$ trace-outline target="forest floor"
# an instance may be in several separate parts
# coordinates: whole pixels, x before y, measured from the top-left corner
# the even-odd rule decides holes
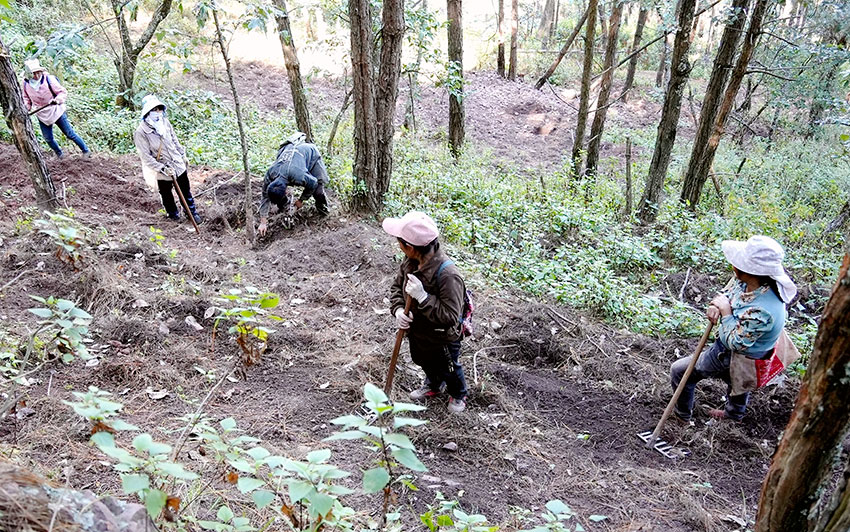
[[[107,459],[88,443],[87,424],[61,402],[92,385],[113,392],[124,405],[124,419],[152,433],[158,441],[173,441],[181,423],[175,418],[192,412],[214,383],[197,369],[222,375],[238,352],[234,343],[222,335],[211,347],[212,318],[203,318],[218,294],[239,286],[255,286],[281,294],[280,323],[261,361],[234,382],[226,381],[209,403],[205,412],[214,419],[232,416],[246,433],[260,438],[271,451],[302,459],[309,450],[331,446],[333,462],[354,473],[350,482],[355,488],[372,456],[353,442],[321,442],[333,429],[328,420],[356,411],[365,382],[383,383],[394,334],[385,298],[397,266],[397,246],[372,220],[349,217],[333,199],[330,218],[303,217],[291,231],[273,221],[269,235],[252,248],[244,240],[240,187],[227,172],[196,166],[189,171],[205,222],[198,237],[189,224],[169,224],[159,213],[158,195],[144,188],[136,156],[49,159],[50,170],[79,221],[95,230],[79,272],[58,261],[48,240],[30,229],[32,190],[14,147],[0,144],[0,167],[5,168],[0,226],[0,318],[8,332],[23,336],[36,319],[24,310],[35,305],[28,295],[55,296],[76,300],[94,316],[92,352],[97,354],[97,363],[48,364],[26,390],[26,414],[0,420],[0,453],[61,483],[102,493],[120,493],[120,482]],[[662,436],[692,454],[675,462],[645,448],[635,434],[653,428],[670,395],[668,365],[694,348],[695,340],[651,338],[612,328],[562,306],[510,292],[489,290],[480,279],[469,279],[476,296],[476,337],[464,342],[462,359],[471,390],[468,410],[458,417],[447,414],[445,400],[433,400],[422,416],[430,422],[410,434],[429,472],[417,477],[418,492],[403,492],[398,503],[422,513],[438,491],[496,522],[508,522],[510,506],[537,507],[558,497],[575,509],[587,530],[646,531],[733,530],[754,517],[760,486],[777,438],[787,422],[797,390],[796,378],[757,392],[743,423],[710,423],[700,409],[692,426],[669,422]],[[422,379],[404,349],[393,396],[402,400]],[[699,406],[722,404],[723,385],[706,382],[698,387]],[[362,496],[349,504],[379,511],[380,504]],[[150,226],[162,229],[162,248],[151,242]],[[588,523],[591,513],[609,517],[600,523]],[[193,466],[188,445],[181,458]],[[455,452],[443,448],[449,441],[457,444]],[[186,324],[191,316],[203,330]],[[410,521],[409,530],[423,528]]]

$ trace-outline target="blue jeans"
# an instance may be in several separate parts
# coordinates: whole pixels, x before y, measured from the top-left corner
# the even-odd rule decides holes
[[[442,384],[445,383],[447,392],[455,399],[463,399],[468,394],[463,369],[459,362],[461,341],[457,341],[441,345],[421,342],[413,338],[409,338],[410,351],[413,362],[422,368],[426,375],[425,384],[435,391],[439,391]]]
[[[65,137],[72,141],[80,148],[83,153],[87,153],[89,150],[84,142],[78,134],[73,129],[67,117],[66,112],[62,115],[55,124],[61,130]],[[54,138],[52,125],[46,125],[39,120],[40,129],[45,140],[51,149],[55,152],[57,156],[61,156],[63,152]]]
[[[719,378],[728,384],[725,410],[727,417],[739,421],[745,413],[749,397],[749,393],[731,396],[731,382],[729,370],[732,354],[718,339],[708,348],[700,356],[676,404],[674,411],[677,416],[686,420],[690,420],[693,410],[695,389],[698,382],[707,378]],[[671,384],[674,391],[678,386],[690,362],[691,357],[686,357],[678,360],[671,365]]]

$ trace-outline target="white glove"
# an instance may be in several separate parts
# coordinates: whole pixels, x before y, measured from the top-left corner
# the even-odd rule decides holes
[[[396,323],[398,329],[409,329],[410,325],[413,320],[412,316],[405,314],[403,308],[398,308],[395,313]]]
[[[163,174],[167,176],[168,177],[174,178],[176,177],[176,173],[175,171],[172,167],[168,166],[164,166],[162,171],[160,172]]]
[[[405,292],[418,302],[420,304],[424,303],[427,299],[429,295],[425,290],[420,280],[414,274],[408,274],[408,281],[405,287]]]

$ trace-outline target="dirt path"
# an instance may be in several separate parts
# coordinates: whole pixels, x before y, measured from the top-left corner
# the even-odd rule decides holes
[[[25,394],[32,416],[0,420],[0,449],[57,481],[103,493],[120,491],[117,476],[103,457],[87,443],[87,427],[61,401],[92,384],[115,393],[125,405],[126,418],[167,442],[181,423],[174,418],[191,412],[213,384],[200,372],[224,372],[237,348],[222,334],[211,351],[212,320],[203,316],[221,290],[250,285],[279,292],[283,301],[277,313],[283,318],[262,360],[236,382],[224,384],[205,412],[214,419],[233,416],[242,428],[272,450],[300,459],[331,433],[330,418],[355,411],[364,382],[382,382],[393,335],[385,299],[396,264],[396,245],[373,224],[336,214],[323,222],[307,219],[290,232],[273,223],[270,236],[253,250],[243,242],[238,211],[239,186],[212,187],[230,175],[196,167],[192,173],[207,222],[198,238],[187,225],[168,224],[159,213],[156,195],[142,188],[135,157],[78,159],[51,165],[80,221],[106,233],[95,233],[86,266],[77,273],[57,261],[48,242],[30,232],[20,209],[31,202],[30,186],[11,146],[1,145],[0,164],[8,170],[2,193],[4,207],[1,286],[23,271],[20,281],[0,295],[0,312],[8,332],[21,335],[33,319],[21,310],[33,305],[27,294],[60,296],[78,300],[95,315],[93,351],[99,354],[97,366],[48,364]],[[691,457],[675,463],[644,449],[634,433],[651,428],[669,396],[666,372],[675,355],[689,353],[693,341],[652,339],[612,329],[563,308],[529,301],[522,295],[485,290],[478,279],[470,279],[477,301],[478,337],[464,343],[463,360],[471,388],[470,408],[461,417],[447,416],[444,399],[432,402],[423,417],[430,422],[412,435],[429,472],[416,480],[422,491],[403,493],[400,502],[421,513],[437,491],[460,499],[466,509],[484,512],[495,521],[508,521],[508,505],[537,508],[552,498],[562,498],[583,516],[608,515],[602,523],[584,523],[589,530],[727,530],[726,514],[751,519],[768,458],[790,411],[796,388],[786,385],[756,393],[744,424],[706,425],[703,415],[689,428],[670,424],[665,435],[692,450]],[[358,446],[334,442],[334,462],[353,472],[352,486],[371,457]],[[419,370],[406,361],[397,376],[396,398],[419,384]],[[720,385],[702,385],[697,401],[717,405],[723,393]],[[162,250],[151,242],[149,226],[160,228],[165,239]],[[353,498],[354,506],[374,507],[367,497]],[[184,321],[192,315],[204,330],[197,331]],[[168,390],[165,399],[152,399],[149,391]],[[457,452],[443,450],[446,442],[456,442]]]

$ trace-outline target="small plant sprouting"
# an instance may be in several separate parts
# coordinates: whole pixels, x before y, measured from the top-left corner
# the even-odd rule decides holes
[[[83,264],[83,258],[80,251],[86,245],[85,228],[71,217],[56,213],[44,212],[46,218],[35,220],[34,225],[41,233],[50,237],[57,246],[55,255],[60,261],[72,266],[75,270],[79,270]]]
[[[72,407],[75,413],[87,419],[92,423],[91,434],[102,432],[114,433],[115,431],[138,430],[140,429],[116,417],[124,406],[107,398],[113,394],[90,385],[87,392],[72,392],[79,401],[62,401],[67,405]]]
[[[89,336],[88,326],[92,320],[92,316],[80,308],[72,301],[51,296],[47,298],[29,295],[33,299],[45,306],[40,308],[31,308],[27,310],[40,318],[38,331],[46,331],[54,335],[47,343],[50,349],[61,353],[63,362],[68,363],[78,357],[87,361],[91,356],[82,341]]]
[[[149,231],[151,232],[151,236],[149,238],[152,243],[159,248],[163,249],[165,241],[165,237],[162,234],[162,230],[159,229],[153,226],[149,226]]]
[[[247,287],[243,290],[231,289],[228,294],[217,297],[218,301],[232,305],[230,308],[218,308],[218,314],[215,318],[214,334],[220,322],[224,321],[232,323],[227,332],[236,336],[236,341],[243,353],[242,363],[245,368],[258,362],[267,345],[268,336],[275,331],[262,325],[264,318],[280,321],[280,317],[270,314],[270,310],[278,306],[280,298],[277,293],[263,292],[253,287]]]

